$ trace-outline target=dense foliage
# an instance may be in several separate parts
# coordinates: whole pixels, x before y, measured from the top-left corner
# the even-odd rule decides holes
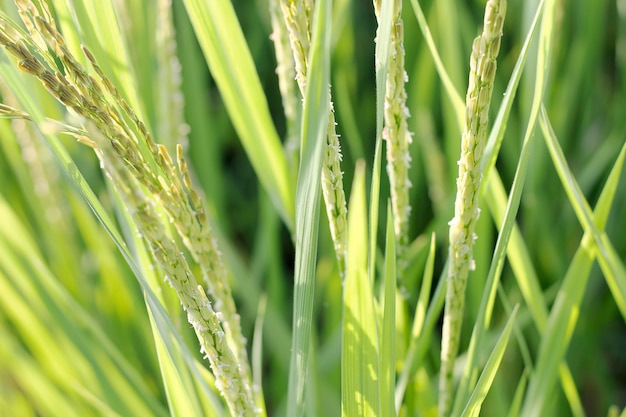
[[[453,0],[388,2],[261,0],[205,1],[200,0],[46,1],[51,14],[25,0],[0,0],[0,97],[0,220],[0,408],[10,415],[73,416],[225,415],[241,408],[262,415],[368,415],[437,416],[445,287],[463,134],[472,40],[482,33],[486,2]],[[506,11],[490,106],[485,157],[475,157],[483,177],[474,190],[480,210],[464,302],[461,335],[451,400],[451,415],[626,416],[626,186],[623,162],[626,153],[626,9],[620,1],[509,1]],[[402,81],[405,72],[406,127],[410,145],[403,155],[411,186],[393,184],[403,173],[387,167],[390,129],[388,76]],[[281,92],[277,26],[285,29],[287,56],[293,57],[288,13],[280,5],[310,6],[302,69],[286,69],[291,90]],[[326,150],[336,151],[329,133],[335,128],[342,153],[329,162]],[[239,381],[249,397],[229,397],[230,381]],[[398,196],[407,190],[410,212],[399,209]],[[24,27],[22,17],[32,15],[33,27]],[[68,54],[62,53],[55,32],[62,38]],[[294,6],[292,20],[306,16]],[[405,54],[399,66],[393,47]],[[40,22],[56,23],[58,33]],[[241,364],[235,373],[228,360]]]

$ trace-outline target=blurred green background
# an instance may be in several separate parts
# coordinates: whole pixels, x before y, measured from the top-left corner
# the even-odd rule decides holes
[[[103,375],[93,375],[86,364],[99,363],[104,370],[112,360],[120,373],[104,379],[138,381],[137,395],[153,403],[152,414],[166,413],[166,401],[141,291],[116,248],[62,172],[34,128],[23,121],[2,119],[0,123],[0,208],[2,223],[0,277],[0,409],[28,411],[33,403],[43,416],[50,405],[39,404],[34,393],[57,392],[78,415],[107,414],[98,402],[66,382],[64,361],[75,362],[76,381],[100,381]],[[204,190],[219,240],[234,278],[234,290],[246,336],[251,340],[260,296],[267,293],[268,310],[263,333],[263,388],[269,416],[283,411],[288,375],[294,250],[291,239],[258,182],[208,70],[181,1],[173,1],[186,121],[190,128],[187,149],[199,185]],[[626,137],[626,1],[558,1],[555,36],[544,103],[566,158],[588,202],[593,206]],[[452,217],[461,134],[451,102],[443,88],[409,2],[404,2],[405,44],[410,129],[415,133],[412,149],[411,230],[414,257],[406,280],[409,295],[399,328],[399,351],[405,349],[430,234],[436,232],[437,248],[436,277],[440,275],[447,255],[447,223]],[[334,5],[332,66],[332,92],[344,158],[345,188],[349,190],[356,160],[363,158],[371,171],[376,129],[374,56],[376,21],[370,2],[335,0]],[[606,415],[610,406],[626,407],[626,325],[598,266],[594,265],[567,358],[588,416]],[[550,307],[583,234],[542,140],[536,140],[517,219],[543,292],[543,303]],[[341,285],[326,221],[322,215],[316,296],[316,383],[320,414],[336,415],[340,399]],[[485,1],[420,1],[445,67],[459,93],[465,94],[471,40],[480,32]],[[267,0],[235,0],[234,5],[254,59],[279,134],[285,135],[285,124],[277,82]],[[514,176],[534,87],[534,55],[531,51],[496,166],[508,190]],[[510,0],[492,103],[493,120],[538,2]],[[475,250],[476,270],[470,275],[462,346],[467,346],[497,237],[495,225],[484,206]],[[504,415],[524,368],[517,349],[508,349],[482,415]],[[407,394],[407,404],[419,415],[431,415],[439,355],[438,336],[433,338],[422,368],[431,379],[430,386],[416,377]],[[62,141],[108,210],[115,210],[94,154],[67,137]],[[605,231],[622,261],[626,260],[626,174],[622,177]],[[534,360],[541,338],[527,309],[522,308],[519,323]],[[152,11],[130,1],[129,7],[146,20],[129,21],[129,33],[150,33],[159,29],[150,20]],[[153,71],[152,49],[130,42],[132,58],[145,75]],[[508,264],[501,280],[510,302],[524,302]],[[562,390],[557,387],[545,415],[571,415]],[[182,313],[172,319],[194,353],[197,343]],[[58,106],[42,94],[40,98],[50,117],[63,118]],[[146,76],[141,99],[150,101],[155,81]],[[112,346],[111,350],[89,329],[94,325]],[[388,182],[383,179],[382,202],[388,197]],[[2,10],[14,14],[10,1],[3,1]],[[171,305],[178,305],[168,288],[164,290]],[[155,129],[157,117],[149,113],[148,125]],[[507,318],[498,303],[495,317]],[[80,347],[101,345],[102,352]],[[382,243],[384,222],[381,218],[379,235]],[[30,386],[38,377],[48,382]],[[140,412],[129,406],[127,416]],[[2,87],[3,98],[10,94]]]

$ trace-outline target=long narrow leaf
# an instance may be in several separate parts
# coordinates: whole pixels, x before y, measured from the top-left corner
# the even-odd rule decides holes
[[[388,202],[387,211],[387,216],[385,266],[383,316],[381,333],[380,352],[379,358],[380,362],[379,370],[380,374],[380,409],[381,415],[392,417],[396,415],[396,409],[394,399],[395,384],[396,348],[395,338],[396,336],[396,294],[397,290],[395,232],[394,234],[393,212],[390,204]]]
[[[424,270],[423,277],[418,300],[413,317],[413,323],[411,333],[411,338],[405,361],[405,365],[402,371],[397,384],[395,396],[396,409],[399,409],[406,390],[409,378],[413,374],[412,370],[414,367],[415,354],[418,346],[418,341],[424,330],[427,314],[427,308],[429,305],[429,300],[433,278],[436,242],[434,233],[432,233],[427,260]],[[421,344],[426,344],[422,340]]]
[[[374,296],[372,289],[372,282],[368,279],[367,268],[367,239],[364,167],[361,161],[357,166],[350,200],[348,220],[347,269],[344,288],[343,330],[341,379],[342,385],[342,416],[347,417],[359,416],[368,417],[380,416],[379,367],[379,346]]]
[[[545,138],[556,168],[561,179],[571,204],[581,223],[586,230],[591,232],[598,252],[598,260],[611,290],[623,317],[626,319],[626,268],[605,233],[601,233],[593,221],[593,215],[589,206],[571,172],[546,114],[543,108],[540,121]],[[625,144],[615,165],[621,171],[624,156]],[[608,215],[609,205],[605,205],[600,207],[604,215]]]
[[[267,101],[263,92],[254,64],[231,2],[227,1],[184,0],[184,3],[212,74],[215,80],[235,128],[241,139],[246,152],[259,179],[289,229],[293,231],[294,217],[293,193],[285,156],[269,112]]]
[[[414,12],[419,25],[433,59],[439,75],[440,76],[446,92],[452,103],[454,109],[456,109],[459,126],[463,126],[465,122],[464,119],[464,101],[454,86],[454,85],[444,66],[436,46],[422,9],[418,1],[419,0],[411,0]]]
[[[389,63],[391,28],[393,16],[393,1],[383,1],[376,38],[375,62],[376,80],[376,139],[372,172],[371,190],[370,194],[369,225],[369,251],[370,255],[369,264],[369,279],[373,282],[375,269],[376,249],[377,240],[381,175],[382,151],[382,138],[384,114],[385,92],[386,87]]]
[[[461,416],[461,417],[474,416],[478,415],[483,402],[492,384],[509,341],[515,319],[517,313],[518,307],[516,306],[513,311],[492,352],[471,395]]]
[[[81,381],[84,386],[82,396],[87,403],[93,403],[92,399],[107,402],[107,408],[120,412],[145,413],[165,415],[159,404],[155,403],[142,379],[128,363],[93,317],[80,306],[60,284],[48,269],[39,254],[33,239],[5,201],[0,198],[0,215],[12,225],[0,234],[0,247],[5,255],[0,264],[0,272],[3,276],[0,303],[15,327],[28,342],[30,353],[41,362],[51,364],[43,368],[52,380],[57,380],[62,390],[73,392],[74,388],[65,384],[70,380]],[[92,338],[97,342],[98,350],[84,349]],[[106,381],[119,387],[112,389],[98,380],[97,374]],[[38,260],[31,265],[21,261],[29,256]],[[72,376],[65,382],[60,381],[60,375]],[[94,372],[86,372],[86,363]]]
[[[521,415],[529,416],[541,412],[543,406],[547,400],[545,393],[550,391],[558,370],[558,364],[563,361],[578,317],[584,292],[589,276],[595,253],[593,246],[598,241],[596,237],[605,226],[613,199],[626,154],[626,144],[614,165],[596,208],[595,223],[592,228],[587,229],[580,246],[571,263],[552,310],[550,316],[540,348],[539,356],[534,376],[531,380],[528,392]],[[577,184],[573,178],[561,153],[560,148],[544,111],[541,120],[545,138],[556,165],[568,194],[574,194],[573,199],[579,199],[579,210],[586,211],[586,202],[580,194]],[[619,292],[615,298],[619,300]],[[608,276],[607,281],[611,282]]]
[[[294,301],[292,348],[290,364],[288,402],[288,415],[296,417],[304,415],[305,405],[305,384],[307,380],[313,311],[314,287],[316,265],[321,187],[319,182],[326,143],[325,138],[329,115],[328,103],[330,98],[329,86],[330,70],[330,14],[332,7],[331,0],[322,0],[316,3],[313,36],[309,60],[309,77],[305,92],[302,125],[301,163],[296,194],[296,245]]]

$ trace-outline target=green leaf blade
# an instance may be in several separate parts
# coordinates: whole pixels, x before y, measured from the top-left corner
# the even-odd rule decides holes
[[[478,416],[483,402],[487,395],[492,384],[502,359],[510,338],[517,313],[518,307],[516,306],[509,318],[506,325],[499,338],[487,361],[479,379],[467,403],[461,417]]]
[[[372,284],[368,277],[367,236],[367,221],[365,193],[364,164],[362,160],[357,166],[350,199],[348,221],[347,270],[344,286],[343,332],[341,373],[342,389],[342,416],[347,417],[358,416],[370,417],[380,416],[379,370],[377,322]]]
[[[295,277],[292,345],[290,365],[287,413],[290,416],[302,416],[305,412],[305,385],[307,381],[313,314],[314,289],[317,258],[317,250],[321,188],[320,178],[326,142],[326,131],[328,123],[330,93],[329,89],[330,73],[330,15],[332,6],[330,0],[322,0],[316,3],[313,25],[314,28],[309,60],[310,65],[309,76],[304,97],[302,124],[301,162],[296,193],[296,230]]]
[[[380,408],[382,415],[392,417],[396,415],[396,411],[394,398],[396,374],[395,370],[396,362],[396,343],[395,339],[396,335],[396,298],[397,286],[396,263],[396,247],[395,243],[396,239],[394,231],[393,212],[389,202],[387,206],[386,245],[384,287],[384,296],[380,350],[380,363],[379,367],[380,373]]]
[[[234,126],[238,133],[252,165],[259,179],[288,228],[293,231],[295,209],[293,203],[293,192],[285,156],[269,112],[269,108],[247,44],[231,3],[226,1],[183,0],[212,74],[216,82]]]

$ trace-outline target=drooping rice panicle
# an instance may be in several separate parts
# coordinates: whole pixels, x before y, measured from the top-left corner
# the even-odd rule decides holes
[[[390,55],[385,96],[383,138],[386,142],[387,171],[390,183],[391,199],[394,216],[394,226],[397,242],[398,274],[401,284],[403,272],[406,267],[405,253],[409,242],[408,228],[411,209],[409,198],[409,191],[411,184],[409,177],[411,158],[409,151],[409,146],[412,141],[412,134],[408,128],[407,120],[409,116],[409,111],[406,105],[407,97],[405,85],[408,79],[404,62],[405,57],[404,44],[404,24],[401,16],[402,8],[402,0],[395,0],[392,22],[392,29],[390,39]],[[380,19],[381,1],[375,0],[374,3],[377,19]]]
[[[327,134],[327,146],[322,171],[322,187],[331,234],[338,263],[340,277],[345,274],[347,210],[343,182],[343,173],[340,166],[342,158],[339,137],[336,131],[336,125],[332,100],[329,104],[329,118]],[[281,7],[289,35],[291,47],[294,55],[296,78],[301,94],[304,95],[307,77],[308,62],[307,62],[310,46],[313,5],[312,0],[281,0]]]
[[[174,167],[168,152],[161,146],[156,146],[150,134],[110,81],[105,76],[92,55],[87,49],[82,48],[106,89],[119,104],[125,115],[133,121],[141,138],[147,145],[162,175],[158,177],[147,169],[137,178],[158,197],[180,235],[185,245],[201,268],[203,279],[209,294],[215,303],[217,309],[223,316],[224,325],[227,330],[227,336],[241,362],[243,368],[251,380],[244,338],[241,332],[240,321],[227,279],[227,275],[205,214],[204,204],[192,187],[188,172],[183,162],[180,146],[177,147],[179,166],[179,173]],[[125,156],[128,161],[142,160],[142,154],[137,148],[134,156]],[[132,128],[126,125],[125,132],[131,132]],[[174,190],[168,184],[177,184]],[[118,115],[118,120],[123,120],[123,115]],[[185,187],[180,181],[184,178]],[[93,82],[95,89],[99,84]]]
[[[474,231],[480,212],[478,205],[479,191],[482,179],[481,162],[487,138],[488,115],[497,64],[497,56],[499,51],[506,8],[506,0],[489,0],[486,6],[483,33],[474,40],[470,64],[469,83],[466,98],[466,119],[464,132],[462,137],[455,205],[455,216],[450,222],[449,266],[447,279],[446,300],[443,326],[440,375],[439,384],[439,413],[441,417],[448,416],[452,403],[454,382],[453,377],[454,362],[458,353],[463,314],[466,282],[469,271],[474,269],[474,261],[472,257],[472,249],[476,236]]]
[[[96,152],[112,182],[124,200],[139,232],[147,243],[155,262],[164,274],[166,280],[178,294],[182,307],[186,311],[189,323],[193,326],[201,346],[201,351],[209,362],[216,379],[216,386],[226,401],[231,415],[254,416],[258,415],[251,389],[240,360],[230,347],[223,327],[219,311],[214,308],[193,274],[184,255],[173,238],[166,233],[167,228],[159,217],[158,210],[161,206],[159,201],[142,192],[142,187],[123,162],[115,150],[111,147],[110,142],[96,131],[87,128],[87,136],[94,139]]]
[[[99,79],[92,77],[73,56],[65,45],[63,37],[56,29],[45,4],[38,3],[41,12],[29,1],[22,0],[17,2],[21,16],[30,32],[29,37],[9,21],[0,18],[0,43],[9,53],[17,58],[19,68],[37,77],[49,92],[63,104],[70,112],[83,117],[92,127],[90,133],[96,132],[107,140],[110,147],[133,179],[132,184],[138,183],[150,193],[152,203],[163,208],[186,246],[200,267],[203,282],[216,312],[226,340],[241,373],[241,383],[250,387],[251,378],[245,343],[224,265],[206,218],[203,201],[193,187],[180,144],[177,148],[177,168],[163,145],[156,145],[147,129],[100,68],[92,54],[83,46],[83,50]],[[102,149],[102,143],[98,144],[88,136],[80,141],[98,149]],[[139,144],[145,144],[149,158],[139,148]],[[210,352],[206,347],[210,341],[200,340],[204,350]],[[218,363],[211,363],[214,370],[224,368]],[[184,306],[187,295],[178,293]],[[196,301],[201,302],[204,296],[196,295]],[[204,337],[208,334],[203,331],[197,334]],[[63,74],[57,69],[59,64],[63,68]],[[132,193],[138,194],[138,189],[132,189]],[[109,163],[115,159],[108,158]]]

